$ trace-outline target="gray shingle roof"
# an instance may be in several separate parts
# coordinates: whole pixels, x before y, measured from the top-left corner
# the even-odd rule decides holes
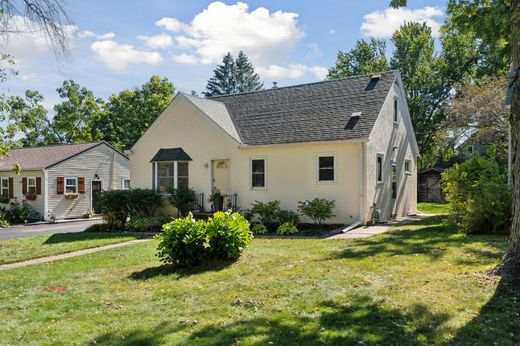
[[[176,148],[161,148],[154,156],[150,162],[169,161],[191,161],[192,159],[182,148],[178,147]]]
[[[72,144],[64,144],[35,147],[14,149],[10,149],[7,157],[0,158],[0,171],[8,171],[13,169],[16,164],[19,164],[24,170],[39,169],[44,169],[98,145],[104,142],[92,142],[94,143]]]
[[[210,100],[222,102],[225,106],[243,144],[256,145],[332,141],[355,139],[367,139],[370,134],[384,102],[398,74],[397,70],[381,73],[381,78],[377,82],[371,81],[371,75],[365,75],[349,77],[336,80],[271,89],[253,92],[214,97]],[[350,121],[353,112],[362,112],[361,117],[355,121]]]

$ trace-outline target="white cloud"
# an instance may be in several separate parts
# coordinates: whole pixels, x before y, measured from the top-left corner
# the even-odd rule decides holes
[[[130,64],[142,64],[157,65],[162,63],[163,59],[159,52],[137,50],[132,45],[120,44],[111,40],[95,41],[91,46],[91,49],[96,56],[109,68],[116,71],[125,71]]]
[[[336,31],[333,27],[331,30],[330,28],[329,35],[333,35],[337,32]]]
[[[182,53],[184,54],[175,55],[173,56],[173,60],[178,63],[185,64],[197,64],[199,61],[197,57],[193,55]]]
[[[49,52],[52,48],[51,43],[46,35],[35,23],[24,17],[20,16],[14,16],[10,21],[8,27],[0,29],[0,30],[4,30],[9,33],[2,38],[2,42],[5,46],[5,53],[12,55],[18,66],[36,55]],[[70,47],[74,45],[73,37],[78,27],[71,25],[67,25],[62,27],[69,41]]]
[[[299,79],[303,77],[308,74],[311,74],[321,80],[325,79],[328,71],[327,68],[319,66],[309,66],[301,64],[291,64],[286,67],[281,66],[277,65],[270,65],[265,67],[261,67],[257,68],[257,72],[264,78],[275,79]]]
[[[364,36],[372,36],[382,38],[386,38],[391,37],[394,32],[402,25],[406,22],[426,22],[426,24],[432,28],[432,32],[434,36],[438,36],[441,23],[435,19],[443,16],[444,12],[441,8],[428,6],[418,9],[398,8],[400,9],[389,8],[383,11],[375,11],[364,16],[364,20],[361,26],[361,31]]]
[[[137,37],[139,40],[143,41],[146,46],[153,49],[167,48],[173,45],[173,39],[170,35],[162,33],[157,35],[151,36],[146,36],[142,35]]]
[[[175,38],[177,46],[188,54],[196,56],[200,62],[207,64],[220,63],[224,54],[229,51],[235,54],[242,49],[255,64],[269,64],[284,58],[292,51],[296,43],[304,36],[304,31],[296,25],[298,14],[280,11],[272,12],[262,6],[249,12],[249,6],[241,1],[231,6],[221,2],[213,2],[204,10],[193,18],[190,24],[183,23],[176,19],[165,17],[156,22],[157,26],[179,34]]]
[[[88,31],[81,31],[77,33],[77,34],[80,39],[87,38],[94,38],[102,40],[110,40],[114,38],[115,38],[116,34],[113,32],[109,32],[102,34],[96,34],[95,32],[86,30]]]

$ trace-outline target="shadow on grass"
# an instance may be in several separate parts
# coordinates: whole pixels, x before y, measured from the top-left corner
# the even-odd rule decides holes
[[[171,264],[164,264],[159,266],[147,268],[143,270],[135,272],[129,275],[129,278],[136,280],[146,280],[151,279],[155,277],[164,276],[175,275],[179,277],[186,277],[199,274],[206,272],[216,272],[226,268],[230,265],[234,263],[234,261],[214,261],[206,263],[200,265],[189,268],[176,266]]]
[[[445,314],[434,313],[421,305],[413,305],[403,309],[388,308],[383,302],[375,302],[368,296],[350,297],[349,302],[323,301],[307,313],[297,313],[293,311],[274,312],[258,310],[256,314],[262,314],[261,316],[250,318],[245,317],[229,323],[219,323],[216,319],[211,321],[211,312],[208,312],[206,318],[210,324],[202,320],[202,325],[174,322],[168,325],[162,324],[156,327],[131,329],[124,332],[103,334],[95,338],[96,344],[135,345],[156,345],[168,343],[168,335],[183,331],[184,335],[176,335],[176,339],[184,339],[178,344],[193,345],[236,345],[242,342],[254,345],[316,345],[320,344],[343,345],[377,344],[412,345],[438,342],[439,338],[445,333],[444,324],[450,317]],[[244,312],[240,310],[248,307],[237,306],[237,316],[244,316]]]
[[[102,233],[80,232],[73,233],[54,234],[47,238],[42,244],[54,244],[72,242],[90,240],[102,239],[119,238],[123,236],[129,236],[131,235],[139,237],[139,234],[119,232],[115,233]],[[142,234],[143,238],[147,234]]]
[[[520,345],[520,278],[512,281],[501,280],[492,298],[482,308],[478,316],[474,317],[471,321],[457,331],[454,337],[447,345]]]
[[[435,216],[405,225],[397,226],[392,230],[379,237],[359,239],[349,245],[341,251],[331,255],[332,259],[347,258],[362,258],[370,256],[381,255],[387,256],[425,254],[433,259],[437,259],[441,257],[447,249],[459,246],[483,242],[490,246],[494,247],[496,251],[487,251],[474,249],[472,255],[480,258],[486,262],[501,256],[507,245],[507,241],[505,236],[490,235],[467,235],[457,233],[457,227],[449,223],[445,216]],[[478,258],[473,260],[478,262]]]

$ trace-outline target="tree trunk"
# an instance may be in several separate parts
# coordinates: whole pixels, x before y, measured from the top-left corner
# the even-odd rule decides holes
[[[518,40],[520,36],[520,0],[511,0],[511,14],[510,19],[512,36],[511,39],[512,61],[513,81],[513,92],[511,108],[510,120],[512,139],[512,190],[513,196],[511,232],[509,248],[502,262],[498,267],[494,269],[494,273],[507,276],[520,274],[520,69],[520,49]]]

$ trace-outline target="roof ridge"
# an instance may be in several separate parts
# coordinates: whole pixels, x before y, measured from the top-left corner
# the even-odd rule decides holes
[[[60,143],[44,145],[37,146],[17,147],[10,148],[9,151],[16,150],[32,149],[43,148],[53,147],[66,146],[81,145],[85,145],[89,144],[93,145],[105,142],[106,141],[91,141],[93,142],[77,143]]]
[[[399,70],[389,70],[382,72],[376,72],[359,75],[338,78],[336,79],[324,80],[315,82],[307,83],[302,83],[293,85],[285,86],[274,88],[265,89],[253,91],[236,93],[232,94],[228,94],[212,96],[208,98],[202,98],[197,96],[193,96],[200,99],[213,101],[218,102],[216,99],[221,98],[232,97],[240,95],[243,95],[259,93],[270,91],[275,91],[283,89],[295,88],[297,87],[315,85],[336,82],[342,81],[350,79],[360,78],[370,76],[377,74],[382,74],[399,73]]]

